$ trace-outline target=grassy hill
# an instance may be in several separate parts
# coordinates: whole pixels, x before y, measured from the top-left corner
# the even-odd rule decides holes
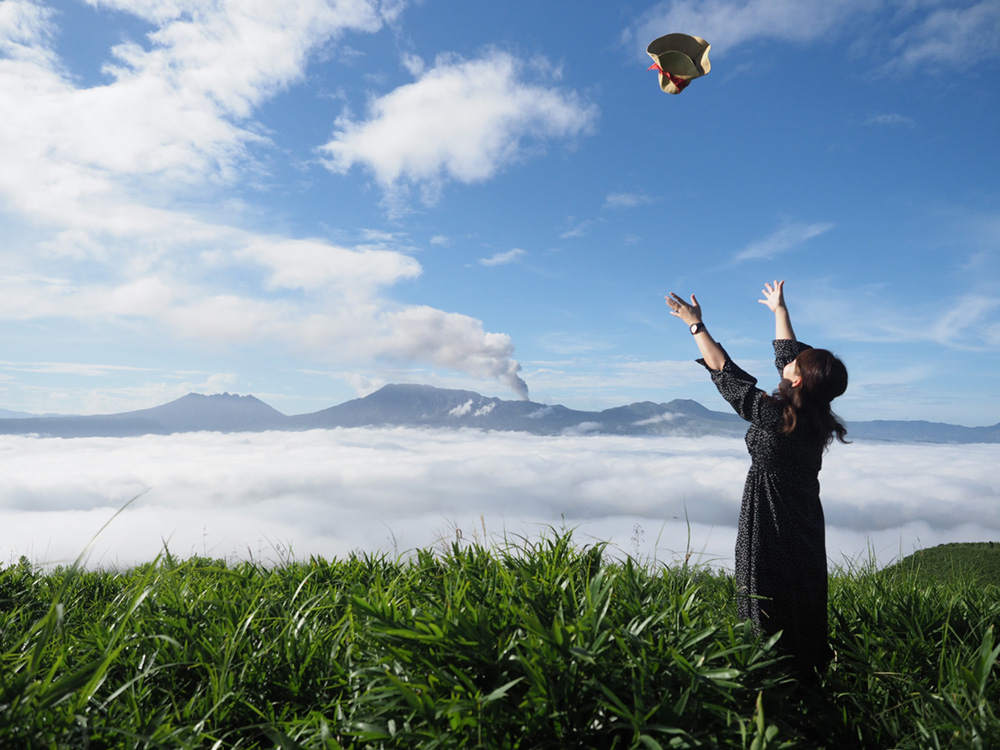
[[[951,543],[920,550],[884,570],[882,575],[911,577],[921,584],[966,584],[976,586],[1000,586],[1000,542],[980,542],[976,543]]]

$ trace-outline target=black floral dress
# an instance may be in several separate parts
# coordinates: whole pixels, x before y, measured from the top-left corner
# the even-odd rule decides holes
[[[743,492],[735,555],[735,579],[739,617],[751,620],[763,636],[783,631],[778,647],[793,656],[800,669],[808,670],[824,666],[831,656],[827,641],[827,601],[828,587],[824,516],[820,500],[819,474],[825,445],[805,436],[807,431],[801,429],[782,435],[782,407],[756,386],[757,380],[727,358],[721,371],[708,370],[720,393],[741,417],[751,423],[745,439],[752,461]],[[777,372],[809,346],[789,339],[773,341]]]

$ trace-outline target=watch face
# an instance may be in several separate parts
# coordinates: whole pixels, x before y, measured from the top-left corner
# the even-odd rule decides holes
[[[700,323],[694,323],[696,324],[691,324],[690,329],[690,330],[692,334],[696,334],[699,330],[701,325]]]

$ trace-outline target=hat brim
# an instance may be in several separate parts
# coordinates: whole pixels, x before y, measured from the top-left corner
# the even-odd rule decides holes
[[[711,68],[709,53],[711,46],[707,41],[699,37],[680,33],[673,33],[657,38],[647,46],[647,53],[656,63],[662,71],[659,76],[661,89],[667,93],[678,94],[686,84],[677,87],[676,78],[689,81],[707,74]]]

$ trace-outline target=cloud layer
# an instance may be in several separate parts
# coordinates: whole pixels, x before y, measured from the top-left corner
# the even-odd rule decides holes
[[[686,556],[726,567],[731,566],[739,502],[748,461],[741,439],[538,437],[525,434],[353,429],[349,430],[224,435],[207,433],[125,439],[53,440],[0,436],[0,451],[8,468],[0,497],[4,521],[0,534],[0,558],[14,561],[23,553],[39,563],[72,562],[102,525],[133,497],[138,497],[95,541],[89,563],[126,566],[155,557],[166,542],[173,553],[276,560],[283,554],[341,556],[354,550],[402,552],[461,537],[495,542],[504,536],[537,535],[549,527],[573,527],[580,542],[606,541],[619,551],[671,563]],[[867,559],[872,552],[882,563],[940,542],[1000,539],[1000,483],[993,468],[1000,458],[1000,446],[949,446],[855,444],[833,448],[821,476],[831,565]]]

